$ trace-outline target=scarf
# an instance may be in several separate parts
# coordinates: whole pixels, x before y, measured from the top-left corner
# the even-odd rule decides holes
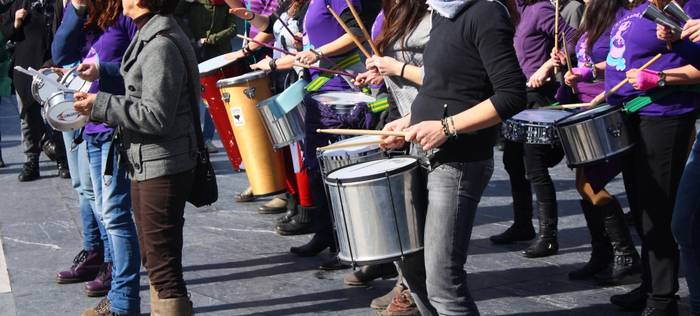
[[[450,19],[455,17],[460,11],[474,0],[427,0],[428,4],[438,13],[442,16]]]

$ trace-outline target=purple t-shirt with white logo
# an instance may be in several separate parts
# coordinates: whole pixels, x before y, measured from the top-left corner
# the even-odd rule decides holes
[[[576,54],[579,68],[590,68],[597,64],[605,61],[609,51],[610,33],[605,31],[594,43],[592,48],[588,49],[587,44],[588,34],[583,34],[579,39],[576,46]],[[605,85],[602,79],[601,81],[591,82],[580,82],[576,85],[577,91],[582,102],[589,102],[598,95],[605,90]]]
[[[376,18],[374,23],[372,27],[371,34],[373,40],[376,40],[380,33],[382,29],[382,25],[384,21],[384,13],[382,9]]]
[[[624,10],[611,29],[610,40],[610,49],[606,60],[605,85],[607,91],[626,78],[626,72],[632,69],[639,68],[660,52],[663,56],[647,69],[654,71],[662,71],[688,65],[679,55],[667,49],[665,42],[657,39],[656,34],[656,24],[644,18],[643,13],[649,3],[644,3],[631,10]],[[646,116],[677,116],[692,112],[698,104],[698,95],[691,92],[678,92],[663,98],[641,109],[638,114]],[[606,100],[613,105],[621,105],[637,97],[654,93],[659,88],[646,91],[635,90],[630,84],[626,84]],[[700,17],[700,0],[689,0],[683,8],[692,17]]]

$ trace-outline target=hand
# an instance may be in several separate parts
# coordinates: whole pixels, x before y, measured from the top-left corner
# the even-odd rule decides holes
[[[638,90],[643,91],[649,90],[658,87],[660,79],[658,72],[646,69],[641,71],[638,69],[632,69],[626,73],[627,78],[630,83],[634,89]]]
[[[553,49],[550,55],[551,61],[555,68],[556,67],[563,67],[566,63],[566,55],[561,50]]]
[[[237,51],[229,53],[227,53],[224,55],[224,59],[230,61],[235,61],[245,57],[245,55],[242,50],[237,50]]]
[[[448,137],[444,134],[442,122],[433,120],[434,121],[424,121],[408,128],[408,134],[405,140],[420,144],[423,150],[428,150],[436,148],[444,144]]]
[[[380,139],[384,142],[379,146],[384,149],[393,149],[402,148],[405,144],[406,139],[402,137],[388,136],[381,136]],[[383,129],[385,131],[403,131],[409,126],[410,122],[410,116],[406,116],[399,119],[395,120],[385,125]]]
[[[271,70],[269,64],[271,60],[271,59],[268,55],[266,58],[250,66],[251,69],[254,70],[261,70],[266,72],[270,72]]]
[[[230,10],[229,8],[229,13],[238,17],[244,20],[250,20],[254,18],[255,17],[255,13],[246,9],[247,8],[231,8]]]
[[[401,74],[401,70],[404,64],[395,59],[390,57],[383,57],[373,56],[366,60],[366,68],[369,69],[376,68],[381,75],[388,76],[398,76]]]
[[[91,113],[94,103],[96,99],[96,94],[85,93],[81,92],[76,92],[74,95],[76,101],[75,101],[73,106],[74,110],[85,116],[89,117]]]
[[[14,28],[20,28],[24,20],[28,15],[28,11],[25,9],[20,9],[15,12]]]
[[[565,74],[564,79],[564,81],[566,85],[571,87],[582,80],[582,76],[581,75],[571,71],[569,71]]]
[[[200,45],[203,45],[208,44],[208,39],[206,38],[200,38],[202,39],[198,39],[200,40],[198,41]]]
[[[319,56],[315,53],[311,51],[307,50],[299,53],[296,56],[296,61],[302,64],[307,65],[312,65],[319,61]]]
[[[664,26],[658,25],[657,24],[657,29],[656,34],[658,39],[663,41],[667,41],[674,42],[679,40],[680,39],[680,35],[669,28]]]
[[[694,20],[689,20],[685,25],[681,34],[681,38],[690,40],[693,42],[700,42],[700,19],[692,19]]]
[[[531,88],[538,88],[542,87],[550,76],[550,71],[546,67],[542,67],[536,71],[530,78],[528,81],[527,86]]]
[[[80,78],[87,81],[92,82],[96,81],[99,77],[100,76],[99,67],[97,64],[93,63],[84,63],[79,65],[76,69]]]
[[[359,87],[366,86],[367,84],[378,85],[382,83],[383,81],[383,76],[373,69],[363,73],[358,74],[354,81],[355,85]]]

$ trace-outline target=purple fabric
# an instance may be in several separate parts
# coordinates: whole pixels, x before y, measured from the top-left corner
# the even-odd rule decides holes
[[[623,164],[625,159],[624,157],[625,153],[617,156],[609,158],[609,159],[603,162],[585,166],[583,168],[583,172],[595,193],[599,192],[622,171]]]
[[[604,62],[609,51],[610,36],[609,32],[604,32],[593,45],[593,47],[589,50],[586,44],[587,38],[586,34],[582,35],[576,46],[576,54],[578,61],[578,67],[583,67],[590,68],[597,63]],[[579,82],[576,86],[580,101],[585,102],[589,102],[606,89],[602,80],[598,82]]]
[[[278,6],[278,0],[244,0],[243,3],[245,7],[249,9],[256,14],[265,16],[269,16],[273,14],[277,10]],[[251,25],[248,37],[253,38],[261,31],[255,27]],[[274,40],[269,43],[273,44]]]
[[[377,39],[382,29],[382,25],[384,21],[384,13],[382,9],[376,18],[371,30],[371,35],[373,40]]]
[[[688,64],[677,53],[667,50],[665,42],[656,39],[656,24],[642,17],[642,13],[649,4],[645,3],[631,10],[624,10],[611,29],[610,50],[607,58],[605,86],[607,90],[626,78],[626,72],[632,69],[640,67],[660,52],[664,55],[654,64],[648,69],[658,71],[680,67]],[[645,107],[639,111],[639,115],[650,116],[677,116],[692,112],[698,104],[698,95],[688,92],[677,92]],[[635,90],[631,85],[627,84],[607,99],[608,103],[615,105],[620,105],[642,95],[655,93],[656,89],[645,92]],[[689,0],[684,7],[687,13],[692,17],[700,17],[700,0]]]
[[[86,46],[83,50],[87,52],[82,62],[96,62],[100,63],[109,62],[121,62],[123,56],[131,41],[135,36],[138,30],[136,26],[131,19],[120,14],[117,20],[102,33],[91,31],[86,31]],[[103,123],[88,122],[85,127],[84,134],[95,134],[112,131],[112,128]],[[99,81],[94,81],[89,90],[90,93],[95,93],[99,91],[106,91],[106,87],[102,87]]]
[[[514,44],[517,56],[523,71],[527,78],[530,78],[538,69],[542,65],[550,58],[551,51],[554,46],[554,20],[555,10],[553,5],[547,0],[541,1],[531,5],[525,6],[522,0],[517,0],[517,5],[521,18],[516,30],[514,40]],[[559,18],[559,28],[560,36],[565,35],[568,45],[569,51],[573,51],[575,45],[574,41],[575,29],[571,28],[563,18]]]

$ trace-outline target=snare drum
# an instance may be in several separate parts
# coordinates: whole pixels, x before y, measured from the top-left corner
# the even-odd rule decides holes
[[[74,91],[83,92],[88,92],[90,88],[92,83],[80,78],[76,67],[62,77],[60,83],[70,90]]]
[[[335,110],[336,113],[341,114],[348,114],[358,104],[365,103],[371,103],[376,101],[376,98],[370,96],[361,92],[347,91],[331,91],[333,92],[328,92],[316,94],[312,98],[319,103],[330,107]]]
[[[266,74],[260,70],[244,75],[218,81],[217,85],[221,93],[243,162],[245,166],[248,179],[254,195],[259,196],[271,195],[281,193],[286,190],[286,183],[283,152],[274,150],[267,134],[266,128],[262,119],[256,108],[258,103],[271,97],[270,82]]]
[[[274,148],[278,149],[283,148],[292,144],[303,140],[305,135],[304,126],[305,108],[303,104],[299,103],[288,112],[286,114],[278,102],[278,95],[265,100],[258,104],[257,108],[262,117],[271,142]]]
[[[394,261],[406,255],[420,251],[423,247],[423,220],[419,217],[413,204],[412,191],[419,169],[417,158],[405,157],[366,162],[347,166],[330,173],[325,181],[333,211],[334,222],[338,237],[339,247],[338,257],[342,261],[364,265]]]
[[[557,129],[555,127],[555,122],[571,115],[571,113],[561,110],[535,109],[529,109],[521,112],[502,123],[502,132],[505,139],[515,142],[530,144],[559,145]]]
[[[567,162],[568,167],[576,167],[606,160],[622,153],[632,148],[635,144],[627,127],[627,123],[620,107],[616,107],[606,104],[572,115],[556,123]]]
[[[60,131],[68,131],[81,128],[87,123],[87,117],[82,115],[73,109],[74,99],[74,91],[59,91],[51,95],[46,102],[44,106],[44,113],[47,123],[53,128]]]
[[[321,171],[323,175],[327,175],[333,171],[342,167],[363,162],[371,161],[385,158],[386,156],[377,143],[372,145],[361,145],[353,147],[348,147],[326,150],[319,150],[317,155]],[[379,136],[369,135],[358,136],[342,140],[333,144],[367,143],[368,142],[378,140]]]
[[[37,102],[43,106],[49,98],[50,96],[59,91],[58,87],[53,84],[45,82],[41,77],[34,76],[31,85],[31,89],[32,95]],[[59,74],[50,69],[43,69],[39,71],[45,76],[54,81],[54,83],[58,84],[61,78]]]
[[[216,83],[221,79],[240,75],[246,73],[246,67],[243,63],[231,61],[222,55],[202,62],[198,65],[200,77],[200,82],[202,86],[202,94],[215,127],[221,139],[223,146],[232,165],[235,170],[239,171],[242,160],[231,125],[227,111]]]

